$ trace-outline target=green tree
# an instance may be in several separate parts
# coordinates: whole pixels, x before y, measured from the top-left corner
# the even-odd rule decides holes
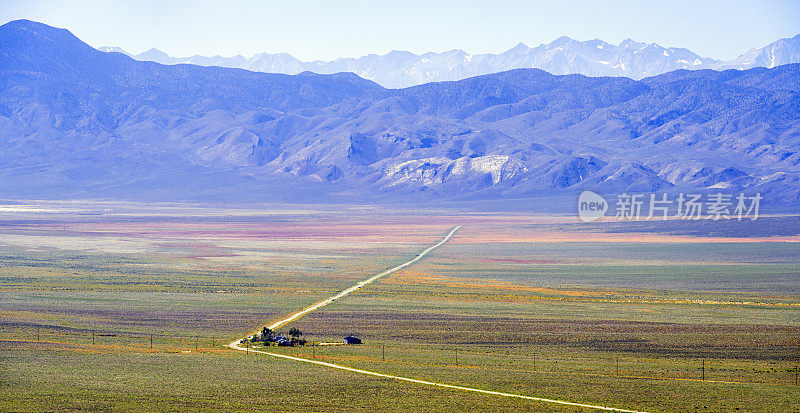
[[[302,333],[299,329],[295,327],[291,327],[288,334],[293,338],[297,338],[302,335]]]
[[[264,327],[261,332],[262,336],[262,340],[265,342],[269,342],[273,341],[274,337],[274,331],[267,327]]]

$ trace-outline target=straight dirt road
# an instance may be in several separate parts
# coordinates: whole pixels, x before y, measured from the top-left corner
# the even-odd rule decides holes
[[[231,349],[268,355],[272,357],[313,364],[360,374],[443,388],[459,390],[505,397],[509,397],[582,408],[595,410],[637,413],[644,413],[635,411],[605,406],[594,405],[508,393],[428,381],[370,371],[309,359],[280,354],[261,350],[254,350],[240,345],[240,339],[226,345]],[[292,314],[285,318],[275,322],[267,327],[273,330],[281,327],[350,294],[375,281],[385,276],[403,269],[415,263],[432,251],[449,241],[461,226],[456,226],[439,242],[429,247],[410,260],[358,283],[351,287],[335,295]],[[245,338],[245,340],[252,337],[252,335]]]
[[[348,295],[373,282],[380,278],[403,269],[413,264],[435,249],[447,242],[456,232],[462,226],[456,226],[439,242],[429,247],[417,255],[412,259],[402,264],[387,270],[370,278],[360,282],[349,288],[318,303],[308,307],[268,326],[272,330],[279,328],[309,313],[317,310],[335,301]]]

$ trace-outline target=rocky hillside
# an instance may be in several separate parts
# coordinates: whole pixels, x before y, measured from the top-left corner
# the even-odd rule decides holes
[[[138,61],[121,54],[96,51],[66,31],[30,21],[14,21],[0,28],[0,166],[0,193],[5,197],[200,199],[262,201],[389,201],[491,199],[569,194],[587,188],[602,192],[703,190],[762,191],[767,202],[783,205],[800,204],[800,64],[740,71],[680,70],[641,80],[617,77],[557,76],[538,69],[520,69],[449,82],[430,83],[403,89],[387,89],[350,73],[281,75],[226,68],[160,64]]]

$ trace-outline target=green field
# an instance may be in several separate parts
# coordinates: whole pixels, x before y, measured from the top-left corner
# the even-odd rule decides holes
[[[221,345],[410,258],[442,237],[454,224],[466,224],[456,237],[415,265],[391,275],[293,323],[313,342],[341,341],[343,335],[354,334],[365,340],[363,346],[270,347],[274,351],[390,374],[498,391],[647,411],[800,411],[800,388],[795,384],[800,344],[800,243],[794,240],[675,237],[667,233],[643,237],[641,232],[607,234],[592,227],[551,224],[549,217],[378,213],[369,210],[325,212],[278,209],[267,213],[256,211],[126,207],[121,213],[100,217],[63,214],[8,217],[0,234],[0,411],[236,410],[277,408],[288,411],[477,411],[494,410],[577,411],[571,407],[398,382],[227,349]]]
[[[172,354],[159,352],[144,354],[126,351],[95,353],[76,352],[44,346],[37,348],[11,348],[5,342],[1,359],[5,374],[2,380],[2,411],[177,411],[260,410],[271,408],[294,411],[405,410],[428,410],[433,409],[466,411],[536,409],[540,411],[566,411],[548,405],[458,392],[443,392],[437,389],[344,373],[328,369],[291,364],[269,358],[226,353]]]

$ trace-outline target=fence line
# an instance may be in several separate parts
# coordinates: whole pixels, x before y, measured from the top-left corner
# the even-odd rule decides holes
[[[143,332],[130,331],[101,328],[96,329],[68,327],[32,323],[28,324],[2,325],[5,330],[0,330],[0,339],[13,339],[36,342],[46,342],[68,344],[86,344],[91,343],[95,345],[114,343],[114,344],[137,345],[149,348],[160,347],[158,348],[177,346],[181,348],[190,347],[195,349],[221,347],[226,337],[211,335],[199,335],[195,333],[169,333],[161,331]],[[17,331],[18,333],[8,335],[13,331]]]
[[[798,386],[800,371],[798,360],[777,360],[770,362],[748,359],[718,359],[711,363],[705,358],[644,354],[629,356],[625,354],[602,355],[555,354],[551,351],[533,351],[523,354],[505,351],[496,352],[465,349],[460,347],[423,344],[417,345],[389,345],[385,344],[345,346],[343,350],[328,350],[313,348],[306,350],[316,359],[337,358],[335,354],[324,354],[346,351],[352,355],[354,349],[362,348],[376,353],[373,358],[366,357],[362,359],[369,362],[396,363],[426,367],[448,367],[490,369],[537,373],[576,374],[659,380],[687,380],[732,383],[757,383]],[[148,349],[191,349],[195,350],[221,348],[226,341],[226,336],[202,335],[191,333],[179,334],[155,331],[149,332],[116,330],[103,328],[92,329],[27,323],[1,325],[0,340],[12,339],[25,341],[83,345],[107,346],[111,344]],[[406,360],[401,357],[409,351],[440,352],[441,363],[420,363]],[[656,367],[659,358],[671,367],[649,375],[641,371]],[[496,365],[507,360],[533,365],[528,369]],[[751,373],[735,375],[731,373],[737,362],[743,364],[737,369]],[[718,366],[726,363],[735,365],[726,369]]]

